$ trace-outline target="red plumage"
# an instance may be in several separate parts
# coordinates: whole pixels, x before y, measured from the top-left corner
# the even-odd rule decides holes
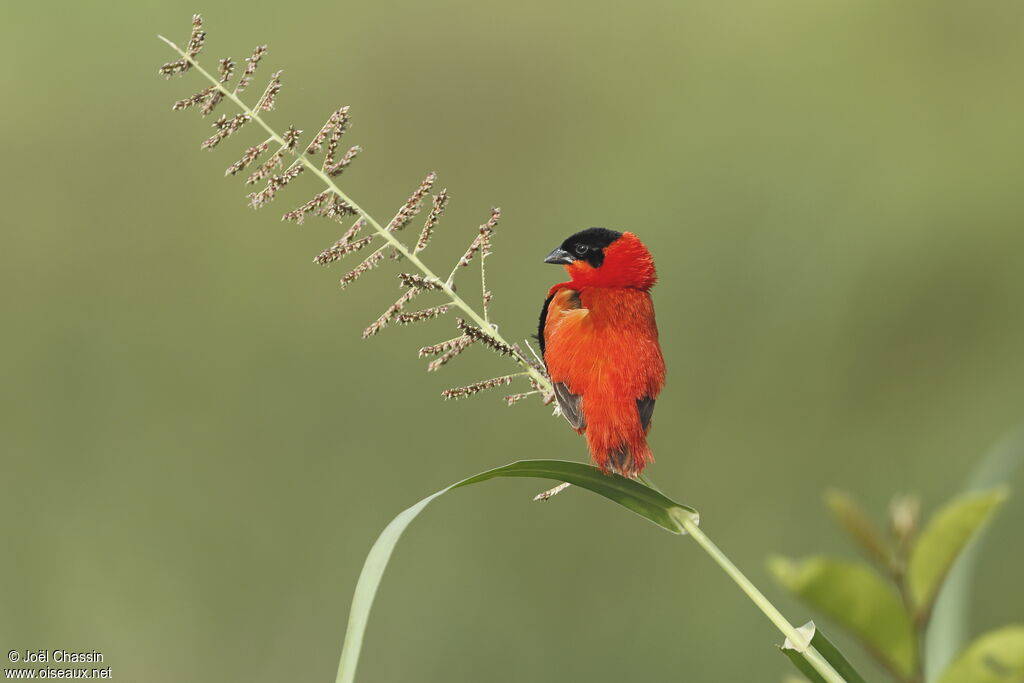
[[[544,359],[563,413],[578,433],[585,433],[593,461],[606,473],[614,471],[635,478],[653,458],[646,440],[655,401],[664,384],[665,367],[658,340],[653,304],[649,292],[656,280],[653,258],[635,235],[594,228],[573,235],[548,257],[547,262],[564,264],[571,280],[552,287],[541,315],[539,335]]]

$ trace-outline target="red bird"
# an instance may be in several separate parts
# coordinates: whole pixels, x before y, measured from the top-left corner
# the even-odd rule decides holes
[[[571,279],[551,288],[540,315],[538,338],[560,410],[577,433],[585,433],[593,462],[606,473],[615,472],[634,478],[654,459],[646,442],[656,399],[664,385],[665,367],[658,340],[654,310],[649,291],[656,281],[655,267],[649,251],[633,233],[591,227],[569,237],[545,259],[545,263],[564,265]]]

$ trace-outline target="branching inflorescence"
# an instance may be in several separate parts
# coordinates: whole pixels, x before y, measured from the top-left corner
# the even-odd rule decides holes
[[[363,338],[374,336],[393,322],[406,325],[442,317],[457,308],[464,315],[455,321],[460,336],[419,349],[419,357],[431,357],[426,370],[436,370],[476,344],[515,361],[523,371],[443,391],[444,398],[459,398],[525,379],[533,389],[504,397],[509,406],[530,395],[539,395],[547,405],[554,399],[544,365],[526,354],[518,344],[506,342],[490,319],[489,308],[492,295],[486,284],[486,260],[492,249],[492,238],[502,213],[494,208],[446,279],[439,278],[418,256],[427,248],[450,199],[446,188],[433,192],[437,179],[433,172],[427,174],[389,222],[383,226],[342,191],[335,182],[363,150],[355,145],[341,153],[340,141],[350,126],[349,106],[335,110],[306,146],[300,145],[302,131],[290,126],[280,135],[261,116],[275,109],[282,87],[281,71],[274,72],[256,103],[250,107],[239,96],[253,83],[254,75],[267,52],[267,46],[256,46],[233,86],[236,64],[232,58],[220,59],[216,75],[204,69],[197,60],[207,38],[200,15],[193,16],[190,39],[184,49],[163,38],[179,55],[179,60],[162,65],[159,72],[167,78],[195,69],[209,82],[201,90],[173,105],[174,110],[197,108],[205,118],[227,99],[238,109],[238,113],[220,115],[213,123],[214,133],[202,142],[201,149],[211,149],[253,123],[269,137],[247,148],[237,160],[226,168],[225,176],[247,172],[246,185],[263,185],[247,195],[253,209],[265,206],[298,177],[307,171],[321,182],[321,189],[306,201],[283,214],[282,219],[300,224],[312,216],[347,225],[343,235],[312,260],[324,266],[372,248],[368,255],[339,279],[343,289],[388,259],[407,261],[416,272],[402,272],[397,275],[403,293],[363,331]],[[477,258],[480,264],[481,309],[479,313],[456,292],[455,278],[460,268],[469,266]],[[411,247],[399,239],[399,235],[426,207],[430,209]],[[419,295],[439,294],[446,300],[413,311],[408,308]]]

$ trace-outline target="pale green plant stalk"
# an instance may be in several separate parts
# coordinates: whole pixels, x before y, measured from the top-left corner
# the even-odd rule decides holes
[[[674,518],[679,524],[724,571],[789,641],[794,649],[801,653],[822,677],[830,683],[843,683],[844,679],[834,668],[730,560],[710,539],[690,516],[674,513]]]
[[[483,272],[481,278],[485,313],[481,315],[455,291],[453,281],[455,269],[446,280],[442,280],[420,259],[415,250],[408,247],[340,189],[331,176],[308,158],[305,150],[295,149],[297,161],[321,180],[329,190],[354,210],[384,240],[428,279],[434,281],[449,299],[451,304],[458,308],[486,334],[503,346],[511,349],[514,360],[525,369],[520,375],[526,375],[543,394],[551,394],[552,388],[549,379],[514,346],[505,341],[486,313],[489,294]],[[674,519],[724,571],[789,641],[791,647],[802,654],[823,679],[829,683],[844,683],[844,679],[833,667],[702,531],[692,517],[680,513]],[[243,113],[265,130],[282,149],[291,148],[283,137],[258,114],[266,107],[249,107],[236,92],[201,66],[191,50],[183,50],[164,36],[158,37],[168,45],[186,62],[206,79],[221,97],[234,103]]]

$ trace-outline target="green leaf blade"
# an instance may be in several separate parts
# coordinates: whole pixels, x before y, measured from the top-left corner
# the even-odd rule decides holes
[[[528,477],[549,479],[566,482],[589,490],[611,500],[675,534],[683,534],[684,530],[676,519],[680,514],[699,524],[699,514],[694,509],[671,500],[659,492],[636,481],[617,475],[605,475],[596,468],[582,463],[553,460],[527,460],[486,471],[451,485],[425,498],[402,512],[390,522],[375,542],[363,565],[354,593],[336,681],[340,683],[353,683],[366,628],[376,593],[395,546],[408,526],[430,502],[453,489],[500,477]]]
[[[925,652],[926,656],[925,666],[926,682],[933,683],[968,641],[974,579],[985,532],[981,532],[969,543],[951,569],[933,606],[926,636]],[[1019,427],[998,441],[977,466],[969,478],[965,491],[983,491],[1008,482],[1014,473],[1024,465],[1024,427]]]
[[[938,511],[932,518],[912,549],[908,569],[908,583],[914,608],[920,614],[927,614],[932,606],[944,580],[957,558],[969,542],[987,523],[1009,495],[1007,487],[999,487],[990,491],[962,496]]]
[[[798,561],[778,557],[769,559],[769,568],[777,580],[808,604],[851,632],[888,668],[907,678],[915,671],[917,656],[914,633],[908,616],[896,592],[867,566],[823,557],[813,557]]]
[[[596,468],[582,463],[556,460],[527,460],[516,462],[481,473],[456,484],[451,488],[456,488],[498,477],[520,477],[545,478],[569,483],[594,492],[630,510],[669,531],[678,534],[685,533],[673,517],[673,510],[682,512],[699,523],[699,515],[695,509],[673,501],[659,492],[639,482],[616,474],[606,475]]]
[[[990,632],[979,637],[964,650],[940,678],[938,683],[1017,683],[1024,680],[1024,625],[1014,625]]]

